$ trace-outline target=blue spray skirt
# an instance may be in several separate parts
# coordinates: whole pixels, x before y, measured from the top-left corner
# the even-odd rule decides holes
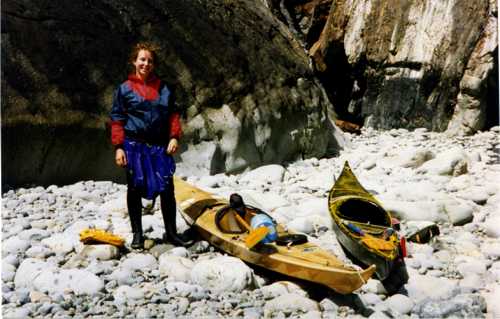
[[[167,154],[165,146],[153,145],[128,139],[125,139],[124,146],[124,150],[126,154],[128,174],[130,174],[132,186],[140,191],[143,198],[149,199],[153,199],[163,191],[165,190],[175,171],[176,167],[173,157]]]

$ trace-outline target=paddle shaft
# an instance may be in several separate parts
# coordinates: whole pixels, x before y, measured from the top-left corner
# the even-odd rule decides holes
[[[252,230],[250,225],[237,213],[234,214],[234,215],[239,222],[246,228],[246,230],[250,232]]]

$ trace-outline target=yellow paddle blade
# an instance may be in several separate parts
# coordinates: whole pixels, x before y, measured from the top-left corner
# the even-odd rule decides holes
[[[251,230],[245,240],[245,243],[248,248],[252,248],[253,247],[266,237],[269,231],[267,227],[263,226],[262,226],[255,229]]]
[[[108,244],[113,245],[119,247],[123,247],[125,240],[118,236],[100,229],[85,229],[80,232],[80,241],[86,244]]]
[[[394,249],[395,247],[393,243],[379,238],[371,237],[364,237],[360,240],[364,243],[369,247],[379,250],[387,250],[389,251]]]

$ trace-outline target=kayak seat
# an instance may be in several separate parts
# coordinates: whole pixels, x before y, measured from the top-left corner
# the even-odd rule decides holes
[[[234,215],[238,213],[228,205],[226,205],[219,210],[216,214],[215,219],[216,224],[220,231],[225,233],[240,234],[246,232],[246,228],[242,225],[241,225]],[[249,224],[252,217],[253,217],[254,213],[247,208],[243,219]]]
[[[227,233],[240,234],[246,232],[242,225],[241,226],[234,215],[238,213],[235,210],[228,206],[225,206],[217,212],[215,217],[216,225],[221,232]]]
[[[236,209],[231,208],[228,204],[217,211],[215,218],[216,225],[220,231],[226,233],[237,234],[241,234],[247,231],[245,227],[239,223],[235,216],[237,214]],[[245,215],[241,217],[250,225],[253,217],[258,214],[264,214],[268,216],[275,223],[274,219],[270,216],[261,210],[252,206],[247,205],[245,208]]]

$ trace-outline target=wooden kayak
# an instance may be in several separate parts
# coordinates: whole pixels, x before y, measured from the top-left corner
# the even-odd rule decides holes
[[[363,270],[348,266],[334,255],[309,242],[285,246],[281,246],[275,243],[260,244],[250,249],[245,245],[245,239],[248,234],[238,222],[227,208],[228,201],[218,198],[211,194],[193,186],[181,179],[175,178],[174,182],[176,199],[185,220],[208,242],[225,252],[241,259],[246,262],[289,276],[324,285],[341,294],[348,294],[361,287],[373,275],[376,267],[372,265]],[[249,207],[244,217],[246,221],[250,222],[251,216],[262,211]],[[279,237],[288,234],[280,224],[276,226]],[[224,211],[224,215],[219,214]]]
[[[376,265],[376,276],[382,281],[387,279],[395,266],[403,263],[400,248],[400,239],[392,227],[392,219],[390,213],[384,209],[377,199],[362,187],[346,161],[342,171],[329,193],[328,205],[330,213],[334,220],[333,228],[339,242],[348,253],[363,265]]]

